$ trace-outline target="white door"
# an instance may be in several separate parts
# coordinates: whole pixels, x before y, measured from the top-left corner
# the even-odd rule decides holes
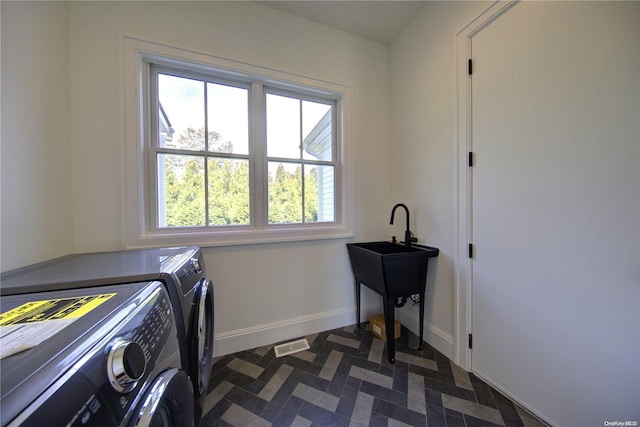
[[[638,370],[640,259],[640,174],[639,45],[640,3],[574,2],[521,2],[472,37],[472,149],[473,153],[471,214],[474,251],[472,266],[472,370],[554,424],[568,426],[602,426],[607,421],[640,419],[640,376]]]

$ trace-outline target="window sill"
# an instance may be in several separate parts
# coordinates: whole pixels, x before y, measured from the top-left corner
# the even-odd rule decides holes
[[[329,226],[307,227],[288,227],[267,229],[263,230],[247,229],[224,231],[203,231],[198,230],[174,232],[159,231],[146,233],[128,244],[128,249],[137,248],[167,246],[187,246],[194,245],[202,247],[211,247],[292,242],[347,238],[353,237],[353,231],[344,226],[336,225]]]

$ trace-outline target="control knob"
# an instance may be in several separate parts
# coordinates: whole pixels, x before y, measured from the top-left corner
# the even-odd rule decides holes
[[[146,365],[146,361],[144,352],[141,346],[137,343],[129,340],[119,339],[110,348],[107,359],[107,373],[111,386],[117,391],[121,393],[126,393],[134,389],[137,383],[145,373]]]

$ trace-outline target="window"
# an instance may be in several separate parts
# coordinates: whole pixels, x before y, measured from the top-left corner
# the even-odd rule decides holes
[[[292,95],[285,95],[268,92],[266,98],[267,153],[268,161],[268,220],[269,224],[290,223],[334,222],[335,217],[335,170],[336,164],[334,156],[334,101],[311,101]]]
[[[248,114],[249,86],[211,79],[185,71],[151,65],[151,105],[156,107],[151,117],[150,163],[153,167],[149,174],[153,189],[150,193],[149,210],[156,229],[170,228],[209,227],[251,224],[249,156],[249,118]]]
[[[182,244],[212,245],[343,237],[351,236],[352,205],[347,164],[348,156],[344,141],[348,131],[346,124],[349,88],[213,57],[203,62],[202,55],[125,38],[125,68],[130,67],[125,82],[125,122],[131,117],[139,117],[139,151],[125,144],[125,154],[140,161],[127,161],[127,182],[125,187],[127,206],[137,205],[137,215],[127,209],[127,246]],[[134,140],[136,126],[125,126]],[[137,100],[127,88],[135,88],[140,96]],[[138,114],[128,115],[126,111],[135,107]]]

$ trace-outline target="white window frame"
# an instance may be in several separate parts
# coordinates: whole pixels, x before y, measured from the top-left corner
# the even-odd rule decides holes
[[[123,154],[123,239],[127,248],[184,245],[215,246],[353,237],[354,204],[351,147],[351,88],[344,84],[328,82],[192,51],[123,36],[123,76],[122,80],[123,120],[122,150]],[[150,194],[149,175],[153,170],[148,163],[148,149],[151,132],[149,84],[149,67],[151,62],[166,66],[190,69],[234,81],[251,82],[250,109],[262,109],[265,97],[264,88],[335,100],[336,153],[335,222],[326,223],[322,222],[298,224],[267,224],[268,194],[266,178],[261,181],[251,180],[251,208],[252,222],[251,226],[175,228],[155,228],[155,218],[150,217],[149,200],[156,200]],[[250,173],[266,177],[267,162],[264,143],[257,143],[251,147],[254,158],[265,160],[252,162]],[[264,123],[250,123],[250,141],[265,141]],[[264,188],[254,188],[259,184]]]
[[[147,181],[147,214],[148,227],[151,232],[167,232],[173,234],[180,234],[188,230],[193,231],[202,231],[214,226],[204,227],[200,226],[188,227],[163,227],[158,224],[160,213],[159,195],[157,191],[159,180],[157,157],[160,152],[168,153],[186,154],[191,150],[169,149],[158,147],[157,140],[159,122],[149,115],[149,123],[144,124],[149,126],[145,129],[145,148],[147,159],[145,177]],[[251,94],[253,83],[246,81],[238,81],[221,78],[214,73],[204,74],[200,72],[195,72],[188,63],[182,67],[168,66],[156,60],[151,61],[145,60],[143,72],[148,73],[149,77],[148,94],[143,98],[148,101],[143,106],[147,111],[155,113],[158,100],[157,95],[152,88],[157,82],[152,74],[169,74],[186,78],[245,89]],[[206,159],[217,158],[224,158],[234,160],[247,160],[250,164],[255,163],[249,147],[249,154],[219,153],[212,151],[194,151],[190,153],[192,156],[200,158],[206,163]],[[217,228],[230,227],[249,229],[249,225],[234,225],[230,226],[217,226]],[[250,200],[251,224],[255,223],[253,212],[253,200]],[[253,194],[254,187],[253,180],[250,180],[250,194]],[[205,172],[205,193],[207,186],[207,178]],[[253,176],[253,171],[249,172]]]

